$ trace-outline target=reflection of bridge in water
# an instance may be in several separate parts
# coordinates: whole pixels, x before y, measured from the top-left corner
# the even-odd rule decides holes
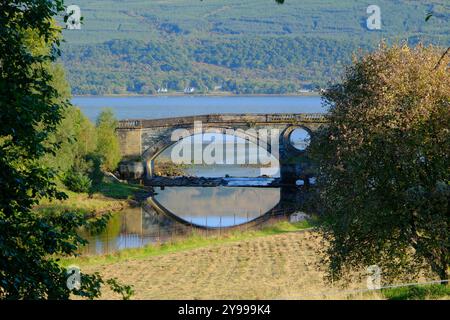
[[[194,131],[196,122],[202,122],[202,133],[213,133],[226,134],[230,130],[234,130],[235,135],[260,146],[260,140],[265,138],[258,136],[261,129],[268,131],[275,129],[280,130],[278,149],[281,177],[284,182],[294,183],[300,177],[307,172],[310,166],[306,159],[306,152],[300,151],[291,144],[290,137],[294,129],[301,128],[311,133],[327,122],[323,114],[303,113],[301,114],[229,114],[196,116],[150,120],[140,119],[120,121],[117,131],[120,139],[121,151],[124,161],[121,166],[121,174],[128,178],[141,179],[148,179],[153,177],[153,163],[155,158],[165,150],[177,142],[171,140],[173,131],[177,129],[184,129],[187,137],[199,133]],[[268,151],[272,152],[270,141],[266,141]],[[248,134],[249,129],[254,129],[255,135]],[[297,158],[294,164],[292,158]]]
[[[91,235],[86,232],[81,232],[82,237],[90,242],[82,249],[81,253],[85,255],[95,255],[113,253],[124,249],[139,248],[150,244],[163,243],[190,236],[194,234],[198,236],[209,237],[227,233],[232,231],[241,230],[251,230],[260,228],[278,221],[287,219],[286,210],[272,210],[268,213],[244,224],[229,228],[205,228],[192,226],[188,224],[180,223],[163,215],[156,213],[150,205],[143,208],[134,208],[132,213],[128,210],[116,214],[119,221],[112,220],[105,231],[96,235]]]
[[[169,216],[182,223],[200,227],[218,228],[234,226],[249,222],[265,214],[276,207],[280,203],[281,197],[281,188],[232,187],[221,187],[172,187],[156,190],[156,194],[149,199],[150,204],[158,212]]]

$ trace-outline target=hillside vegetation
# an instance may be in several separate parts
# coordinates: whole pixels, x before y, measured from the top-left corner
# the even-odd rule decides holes
[[[294,93],[301,89],[311,89],[325,86],[328,82],[337,80],[344,66],[350,61],[352,53],[371,50],[384,38],[391,42],[406,40],[412,45],[422,41],[444,46],[450,45],[450,8],[446,1],[427,1],[385,0],[376,2],[381,9],[382,29],[378,31],[369,31],[366,27],[368,2],[346,0],[338,1],[322,0],[286,1],[284,5],[278,5],[270,0],[226,0],[178,0],[152,1],[78,0],[85,21],[81,30],[65,30],[64,35],[63,61],[68,71],[68,76],[74,94],[153,94],[160,88],[168,88],[169,92],[180,91],[189,86],[195,87],[198,92],[224,91],[236,93]],[[434,18],[425,23],[425,14],[430,11],[434,12]]]

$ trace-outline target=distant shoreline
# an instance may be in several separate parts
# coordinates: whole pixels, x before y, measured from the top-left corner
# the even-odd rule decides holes
[[[313,92],[309,93],[304,93],[282,94],[239,94],[227,93],[219,94],[221,93],[207,94],[189,94],[179,93],[157,94],[150,95],[132,94],[115,94],[93,95],[72,95],[73,98],[102,98],[106,97],[111,98],[125,98],[129,97],[144,98],[150,98],[181,97],[319,97],[322,95],[318,92]]]

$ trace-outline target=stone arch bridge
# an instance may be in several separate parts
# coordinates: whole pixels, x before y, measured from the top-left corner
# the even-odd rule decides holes
[[[199,133],[195,131],[195,124],[201,121],[202,133],[225,133],[233,129],[238,137],[240,133],[255,130],[257,135],[246,134],[242,136],[245,140],[259,144],[260,137],[258,135],[261,129],[278,129],[280,133],[278,144],[278,151],[280,167],[280,175],[283,182],[291,183],[308,174],[311,166],[306,159],[307,151],[299,151],[290,144],[290,134],[297,128],[302,128],[311,134],[326,122],[324,114],[309,113],[293,114],[218,114],[147,120],[143,119],[121,120],[117,129],[123,161],[120,167],[121,175],[133,179],[150,179],[153,175],[153,161],[164,150],[177,142],[172,140],[172,133],[177,129],[184,129],[187,136]],[[266,137],[267,150],[273,153],[272,146]]]

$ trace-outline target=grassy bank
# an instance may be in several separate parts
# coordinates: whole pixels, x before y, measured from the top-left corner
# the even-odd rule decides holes
[[[95,213],[102,213],[108,211],[117,211],[129,206],[131,200],[133,200],[136,193],[145,191],[144,187],[137,185],[112,182],[104,182],[97,186],[92,194],[84,193],[76,193],[66,189],[64,186],[60,186],[60,190],[64,192],[69,198],[65,200],[56,200],[50,201],[46,199],[42,200],[40,204],[34,209],[38,210],[53,209],[64,211],[73,210],[80,210]]]
[[[281,222],[265,227],[260,230],[240,231],[235,231],[228,234],[205,237],[195,234],[186,238],[176,240],[166,243],[151,245],[141,248],[123,250],[113,254],[94,256],[82,256],[77,258],[63,259],[61,263],[66,266],[71,264],[75,264],[83,266],[92,265],[97,265],[114,263],[124,261],[131,259],[140,259],[199,248],[214,246],[220,246],[229,243],[267,236],[299,231],[312,227],[307,221],[295,223]]]

